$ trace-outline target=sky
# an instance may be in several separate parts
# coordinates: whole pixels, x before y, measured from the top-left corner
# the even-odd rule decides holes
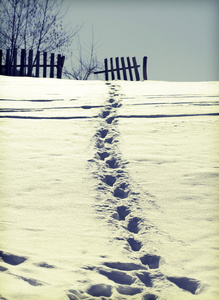
[[[80,38],[83,43],[88,45],[92,37],[92,27],[96,44],[96,53],[99,60],[103,62],[104,58],[117,57],[136,57],[138,64],[142,65],[142,60],[144,56],[148,57],[147,71],[148,79],[153,80],[176,81],[215,81],[219,80],[219,61],[218,57],[219,49],[219,0],[102,0],[66,0],[69,5],[69,9],[66,18],[73,26],[84,24],[80,32]]]

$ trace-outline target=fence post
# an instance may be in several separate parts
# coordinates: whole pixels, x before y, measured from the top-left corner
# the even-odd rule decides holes
[[[66,56],[62,56],[61,59],[61,72],[60,76],[61,74],[60,79],[62,76],[62,70],[64,65],[65,57]]]
[[[108,60],[106,59],[104,59],[105,71],[105,80],[108,81]]]
[[[133,77],[132,72],[130,59],[131,58],[127,57],[128,68],[130,77],[130,80],[133,81]]]
[[[127,77],[125,64],[124,57],[121,57],[122,68],[124,80],[127,80]]]
[[[62,74],[61,59],[61,54],[58,54],[57,59],[57,78],[61,78]]]
[[[32,75],[33,61],[33,50],[29,50],[28,63],[28,76],[31,77]]]
[[[110,58],[111,70],[111,79],[114,80],[115,78],[113,67],[113,58]]]
[[[44,52],[43,55],[43,77],[45,78],[47,74],[47,52]]]
[[[63,56],[60,55],[62,54],[58,54],[57,59],[57,78],[61,79],[62,73],[62,68],[64,64],[65,57]]]
[[[0,50],[0,75],[2,75],[2,50]]]
[[[39,77],[39,73],[40,61],[40,51],[37,51],[36,58],[36,72],[35,76],[38,77]]]
[[[145,57],[147,56],[143,57],[143,80],[147,80],[147,57]]]
[[[7,49],[6,56],[6,60],[5,71],[5,75],[10,75],[10,68],[11,70],[10,65],[10,49]]]
[[[135,72],[137,82],[138,80],[139,82],[140,78],[137,65],[136,58],[134,57],[132,58]]]
[[[119,57],[117,57],[115,58],[116,62],[116,67],[117,75],[117,79],[120,80],[121,79],[120,75],[119,64]]]
[[[54,53],[51,54],[50,65],[50,78],[54,78]]]
[[[13,76],[14,76],[18,75],[16,74],[17,68],[17,48],[14,48],[13,55]]]
[[[24,76],[25,67],[26,63],[25,65],[26,59],[26,53],[25,49],[23,49],[21,50],[21,54],[20,69],[20,76]]]

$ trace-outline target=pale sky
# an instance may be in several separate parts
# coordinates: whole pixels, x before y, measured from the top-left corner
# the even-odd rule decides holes
[[[148,59],[147,73],[148,71],[148,79],[155,80],[180,81],[212,81],[219,80],[219,61],[218,57],[219,49],[219,0],[68,0],[70,5],[68,13],[68,18],[74,26],[84,23],[84,25],[80,35],[83,42],[89,43],[93,26],[94,30],[95,40],[98,41],[97,55],[100,61],[112,57],[132,57],[136,55],[138,64],[142,64],[142,57],[147,55]]]

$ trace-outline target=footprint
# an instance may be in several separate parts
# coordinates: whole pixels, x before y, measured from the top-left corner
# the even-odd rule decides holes
[[[141,242],[138,241],[133,238],[130,238],[127,240],[130,246],[133,251],[138,251],[140,250],[142,246]]]
[[[103,160],[108,157],[109,157],[110,154],[108,152],[104,151],[105,152],[97,152],[97,153],[99,156],[101,160]]]
[[[8,253],[4,253],[3,251],[0,251],[0,256],[5,263],[12,265],[18,265],[22,263],[27,260],[27,258],[20,256],[13,255]]]
[[[120,199],[124,199],[128,197],[129,191],[130,190],[124,190],[124,189],[120,187],[116,187],[114,191],[114,196],[120,198]]]
[[[130,219],[130,221],[129,221],[127,229],[131,232],[136,233],[138,233],[140,230],[138,226],[140,221],[141,221],[141,219],[137,217],[133,217],[135,218]]]
[[[97,285],[92,285],[87,291],[88,294],[95,297],[102,297],[100,296],[106,297],[110,297],[112,294],[112,286],[104,284],[95,284]]]
[[[152,287],[153,285],[151,280],[150,273],[146,272],[141,272],[143,273],[136,274],[140,280],[144,283],[146,287]]]
[[[112,106],[113,108],[117,108],[121,107],[121,104],[116,102],[112,104]]]
[[[119,293],[125,295],[130,295],[130,296],[138,294],[142,292],[142,290],[140,288],[127,286],[120,286],[116,288],[118,292]]]
[[[113,186],[116,181],[116,177],[111,175],[106,175],[103,180],[103,183],[104,181],[107,185],[112,186]]]
[[[193,294],[197,294],[201,286],[200,282],[194,279],[185,277],[167,277],[167,279],[176,285],[180,288],[188,291],[192,293]]]
[[[115,117],[110,117],[106,119],[107,124],[112,124],[113,120],[114,122]]]
[[[118,271],[111,270],[113,271],[99,270],[99,273],[105,276],[109,279],[115,282],[116,283],[128,285],[130,285],[135,282],[135,278],[134,278],[124,272]]]
[[[142,264],[147,265],[148,265],[150,269],[154,269],[159,268],[160,256],[147,254],[142,257],[140,259],[142,263]]]
[[[105,138],[108,133],[108,129],[102,129],[99,131],[99,135],[100,133],[101,138]]]
[[[0,272],[4,272],[8,270],[8,269],[2,266],[0,266]],[[0,297],[0,299],[1,299],[1,298]]]
[[[117,210],[119,217],[120,220],[125,220],[125,218],[130,212],[129,208],[125,206],[119,206],[118,205]]]
[[[153,294],[145,294],[147,295],[143,295],[142,300],[155,300],[159,298]]]
[[[106,118],[110,113],[110,110],[103,110],[100,115],[102,118]]]
[[[106,138],[105,141],[106,143],[111,144],[112,144],[113,140],[113,137],[109,137],[111,138]]]
[[[113,168],[114,169],[119,167],[119,163],[117,161],[117,159],[116,159],[112,157],[113,158],[111,158],[107,160],[106,159],[106,164],[110,167],[108,168]]]
[[[110,268],[115,269],[121,270],[124,271],[130,271],[146,269],[147,268],[143,266],[138,264],[133,263],[129,263],[113,262],[107,262],[105,263],[104,264],[104,265]]]
[[[100,149],[103,148],[104,148],[104,142],[101,140],[97,140],[96,143],[96,147]]]
[[[116,101],[112,98],[111,98],[107,101],[110,103],[112,103]]]
[[[126,181],[122,183],[120,183],[119,187],[122,189],[126,189],[129,185]],[[120,175],[120,177],[121,177],[121,176]]]

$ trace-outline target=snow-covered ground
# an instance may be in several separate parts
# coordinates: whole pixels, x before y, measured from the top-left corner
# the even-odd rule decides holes
[[[1,77],[0,82],[1,113],[0,118],[1,149],[0,164],[1,201],[0,234],[0,299],[43,299],[47,300],[82,299],[177,299],[219,299],[218,210],[219,144],[218,132],[219,118],[219,82],[175,82],[75,81],[51,79]]]

